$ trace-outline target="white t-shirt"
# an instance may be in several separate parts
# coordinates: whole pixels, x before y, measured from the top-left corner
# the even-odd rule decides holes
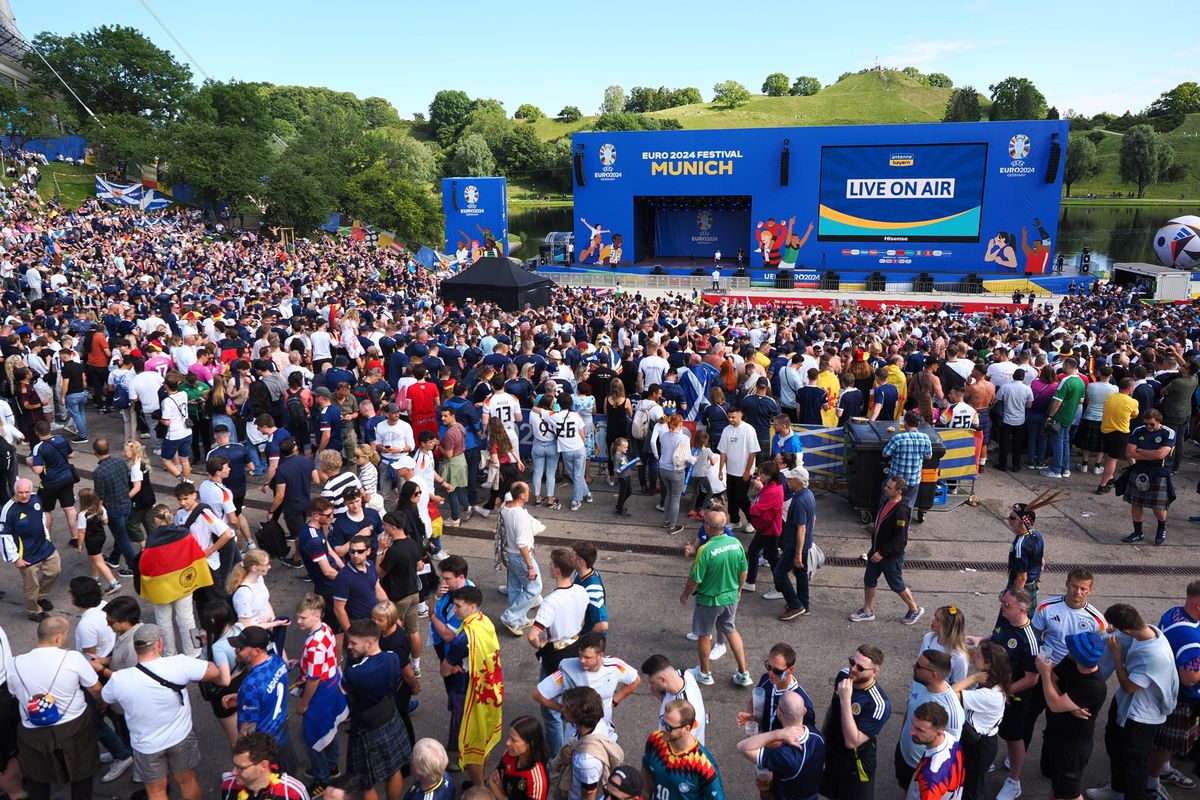
[[[584,449],[584,442],[581,436],[583,432],[583,421],[581,416],[573,411],[562,411],[553,415],[552,419],[556,427],[557,445],[559,452],[577,452]]]
[[[492,394],[484,402],[482,411],[490,417],[495,417],[500,420],[509,436],[514,452],[519,449],[519,439],[517,425],[522,413],[519,403],[512,395],[506,392],[500,391]]]
[[[116,640],[116,633],[107,625],[107,617],[103,609],[107,606],[105,601],[101,601],[100,605],[86,610],[82,613],[76,627],[75,636],[76,649],[81,652],[89,648],[95,648],[95,655],[100,658],[106,658],[112,653]]]
[[[558,588],[546,595],[533,622],[546,631],[547,638],[552,642],[570,639],[579,635],[582,628],[589,601],[586,589],[580,585],[576,584],[566,588]]]
[[[154,370],[147,370],[135,375],[130,382],[130,390],[136,397],[144,414],[159,410],[160,404],[158,392],[163,383],[163,377]]]
[[[192,536],[202,549],[206,549],[227,532],[230,528],[214,511],[208,509],[201,512],[189,529]],[[182,508],[177,511],[174,521],[176,525],[186,525],[190,512]],[[210,569],[217,569],[220,564],[220,551],[213,551],[207,558]]]
[[[943,418],[948,428],[957,429],[965,429],[972,428],[978,420],[978,413],[974,407],[965,402],[960,402],[951,406],[944,415]]]
[[[125,712],[125,719],[129,729],[132,750],[147,755],[159,753],[180,743],[192,730],[192,715],[188,691],[178,692],[162,685],[135,667],[115,671],[101,692],[105,702],[119,704]],[[141,663],[145,669],[171,683],[184,686],[191,682],[203,680],[209,662],[184,655],[172,655]]]
[[[86,711],[85,690],[98,682],[98,676],[85,657],[77,651],[70,651],[49,647],[38,647],[28,653],[16,656],[9,665],[8,687],[17,700],[23,725],[31,729],[39,727],[29,723],[27,706],[34,694],[49,694],[53,696],[62,716],[57,724],[63,724],[74,720]]]
[[[534,441],[542,444],[555,443],[557,438],[557,427],[552,413],[543,413],[545,410],[534,410],[531,415],[531,430]]]
[[[737,425],[729,424],[722,433],[718,448],[719,452],[726,456],[726,475],[741,477],[745,474],[746,468],[760,448],[756,432],[753,426],[743,421]]]
[[[223,516],[227,516],[236,512],[232,491],[222,484],[212,480],[204,480],[198,488],[198,494],[201,502]]]
[[[1004,361],[1002,362],[996,362],[989,365],[986,372],[986,376],[998,389],[1012,380],[1014,373],[1018,365],[1011,361]]]
[[[375,427],[375,441],[381,448],[400,447],[400,452],[380,452],[381,460],[389,464],[397,460],[402,455],[417,449],[413,430],[410,424],[399,418],[394,425],[386,420]]]
[[[1110,381],[1104,382],[1094,381],[1087,386],[1086,393],[1086,405],[1081,419],[1092,421],[1100,421],[1103,417],[1103,407],[1105,399],[1110,395],[1119,391],[1119,388]]]
[[[693,730],[694,737],[703,745],[705,741],[705,733],[708,716],[705,710],[703,696],[699,686],[695,679],[693,672],[689,670],[677,670],[684,682],[684,687],[678,692],[674,693],[666,692],[661,700],[660,715],[665,715],[669,702],[678,699],[685,699],[691,703],[695,711],[696,726]]]
[[[501,507],[501,514],[504,524],[507,551],[511,554],[518,554],[522,546],[531,549],[535,546],[535,536],[545,530],[545,525],[531,515],[526,507],[510,507],[506,504]]]
[[[244,583],[236,588],[231,598],[238,620],[250,619],[252,624],[264,621],[270,621],[270,592],[265,582],[261,579],[256,581]]]
[[[572,757],[572,781],[567,800],[580,800],[582,796],[582,785],[597,785],[603,776],[605,765],[600,759],[582,752],[575,752]],[[615,733],[606,721],[601,718],[593,733],[602,733],[608,736],[611,740],[615,740]]]
[[[655,384],[662,384],[667,371],[670,365],[667,360],[655,355],[644,357],[639,365],[638,371],[643,380],[642,386],[646,389]]]
[[[332,358],[331,348],[332,344],[332,337],[326,330],[317,330],[310,334],[309,338],[312,351],[311,356],[314,361],[324,360],[328,360]]]
[[[628,685],[637,680],[637,673],[631,666],[619,658],[606,655],[597,671],[584,670],[578,658],[565,659],[560,665],[559,669],[539,682],[536,690],[547,700],[555,700],[568,689],[587,686],[595,690],[602,698],[604,709],[604,720],[612,725],[612,699],[619,687]],[[565,734],[567,739],[575,738],[574,725]],[[610,736],[613,741],[617,741],[615,729]]]
[[[191,432],[185,421],[188,417],[188,398],[185,392],[180,391],[168,395],[161,404],[161,420],[168,425],[166,439],[173,441],[181,440],[190,436]]]
[[[981,736],[990,736],[998,732],[999,725],[1004,713],[1006,697],[999,687],[977,687],[962,693],[962,701],[967,721]]]

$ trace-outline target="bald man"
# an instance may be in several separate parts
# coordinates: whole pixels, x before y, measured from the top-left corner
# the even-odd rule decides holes
[[[60,558],[51,540],[41,500],[33,491],[32,480],[20,478],[16,483],[13,498],[0,509],[0,553],[5,561],[15,564],[21,574],[26,604],[27,617],[33,621],[41,622],[53,608],[49,595],[55,584],[61,571]]]
[[[804,725],[804,717],[807,712],[806,704],[798,693],[786,692],[778,698],[778,718],[784,724],[781,728],[747,737],[736,744],[738,751],[762,770],[769,770],[772,774],[771,789],[775,797],[814,797],[818,794],[825,756],[825,743],[820,733]]]

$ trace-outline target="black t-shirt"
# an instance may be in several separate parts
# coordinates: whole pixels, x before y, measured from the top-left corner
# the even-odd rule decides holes
[[[420,543],[408,537],[392,541],[380,564],[380,571],[387,573],[379,580],[390,600],[397,601],[419,591],[419,580],[416,573],[418,563],[423,558],[423,549]]]
[[[401,672],[411,661],[411,642],[409,634],[402,625],[398,625],[392,633],[380,636],[379,643],[381,651],[394,653],[399,657]]]
[[[76,360],[72,360],[63,364],[61,371],[62,378],[65,382],[67,395],[86,391],[86,387],[84,382],[85,368],[83,364]]]
[[[1060,741],[1091,741],[1096,720],[1107,695],[1106,683],[1100,671],[1081,673],[1072,658],[1066,657],[1054,669],[1059,690],[1077,706],[1090,712],[1090,719],[1079,719],[1069,712],[1054,712],[1047,710],[1046,738],[1056,738]]]

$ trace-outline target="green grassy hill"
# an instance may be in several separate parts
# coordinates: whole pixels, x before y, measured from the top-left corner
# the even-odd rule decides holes
[[[1176,163],[1184,166],[1185,174],[1182,180],[1151,185],[1146,190],[1146,199],[1172,199],[1200,197],[1200,113],[1188,114],[1181,126],[1161,136],[1173,147]],[[1101,172],[1092,179],[1075,183],[1072,187],[1072,195],[1076,197],[1085,196],[1090,192],[1100,197],[1108,197],[1115,191],[1125,195],[1132,191],[1136,192],[1136,185],[1122,183],[1118,176],[1119,152],[1122,138],[1119,134],[1110,133],[1096,146],[1102,165]]]

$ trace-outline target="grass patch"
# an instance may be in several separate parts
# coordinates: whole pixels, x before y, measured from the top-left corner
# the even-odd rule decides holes
[[[68,165],[53,162],[38,168],[43,176],[38,190],[41,197],[48,200],[56,198],[66,207],[76,210],[84,201],[95,197],[95,169],[90,165]]]
[[[1186,115],[1184,122],[1176,129],[1160,136],[1173,147],[1176,163],[1183,165],[1185,173],[1182,179],[1172,182],[1154,184],[1146,188],[1146,199],[1171,200],[1179,203],[1180,199],[1200,198],[1200,112]],[[1118,176],[1119,152],[1123,137],[1109,132],[1096,147],[1102,166],[1100,173],[1094,178],[1072,184],[1072,194],[1077,198],[1090,192],[1101,198],[1108,198],[1115,190],[1125,196],[1131,191],[1136,192],[1136,185],[1122,182]]]

